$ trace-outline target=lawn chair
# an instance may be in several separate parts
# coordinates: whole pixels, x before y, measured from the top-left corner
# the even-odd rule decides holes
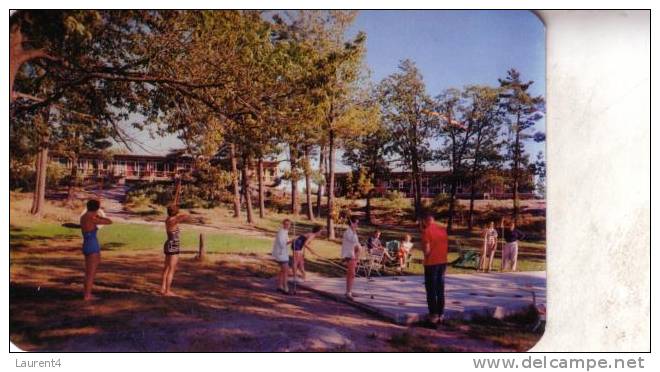
[[[361,247],[362,247],[358,252],[356,272],[356,275],[359,276],[361,271],[363,273],[365,277],[367,277],[369,272],[369,261],[367,252],[366,245],[361,243]]]
[[[393,241],[387,241],[385,245],[385,247],[392,258],[393,257],[397,257],[399,249],[400,249],[400,241],[396,240],[391,240]]]
[[[384,265],[383,261],[384,257],[384,248],[378,249],[374,249],[369,251],[365,248],[360,250],[359,255],[357,267],[356,271],[358,276],[362,272],[366,278],[370,278],[374,272],[380,276],[382,275],[381,271],[384,269]]]
[[[456,242],[458,249],[458,258],[452,262],[452,267],[463,268],[469,268],[478,269],[480,260],[480,253],[475,250],[463,247],[460,240],[457,239]]]
[[[386,248],[388,252],[392,258],[392,260],[385,262],[386,266],[394,266],[398,267],[398,255],[401,248],[401,242],[397,240],[392,241],[388,241],[386,244]],[[409,261],[412,255],[412,252],[408,252],[404,258],[404,267],[409,267]]]

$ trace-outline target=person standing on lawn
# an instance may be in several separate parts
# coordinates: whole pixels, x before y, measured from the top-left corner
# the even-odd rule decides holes
[[[503,249],[502,255],[501,268],[502,271],[509,271],[507,270],[516,271],[517,269],[518,243],[519,240],[523,240],[525,236],[520,230],[516,229],[515,221],[510,222],[509,229],[505,229],[503,234],[505,242]]]
[[[288,246],[290,243],[288,236],[291,223],[289,219],[284,219],[281,228],[278,232],[274,241],[271,253],[280,268],[277,277],[278,286],[277,290],[288,295],[288,276],[289,264]]]
[[[448,237],[446,229],[440,226],[436,223],[432,214],[428,213],[422,219],[420,224],[421,240],[421,244],[424,256],[424,266],[425,286],[427,298],[427,303],[429,311],[429,321],[434,324],[442,321],[444,312],[445,302],[445,296],[444,279],[447,263]]]
[[[167,296],[173,296],[174,294],[171,290],[171,286],[178,261],[178,256],[180,252],[180,234],[179,223],[187,219],[189,215],[179,213],[179,207],[176,205],[170,205],[167,209],[168,216],[165,222],[165,225],[167,237],[163,248],[165,256],[164,268],[163,270],[162,277],[161,294]]]
[[[297,271],[300,270],[302,279],[304,282],[306,275],[304,265],[304,254],[306,249],[307,249],[314,254],[317,255],[311,248],[311,242],[320,234],[322,227],[317,225],[313,227],[312,232],[300,235],[292,242],[293,256],[293,280],[296,281],[297,279]]]
[[[346,290],[345,295],[348,300],[353,300],[354,296],[352,292],[352,288],[355,277],[356,265],[357,260],[361,247],[357,233],[358,219],[352,216],[349,220],[349,226],[343,234],[342,239],[341,256],[347,268],[346,275]]]
[[[497,247],[498,235],[497,231],[495,228],[495,224],[492,220],[484,231],[482,235],[484,240],[481,258],[479,264],[479,270],[485,272],[490,272],[492,268],[492,264]]]
[[[85,258],[84,300],[88,301],[96,299],[92,294],[92,287],[97,268],[100,261],[100,246],[97,237],[97,233],[99,225],[107,225],[112,224],[111,220],[105,217],[100,216],[98,212],[100,208],[100,203],[97,199],[92,199],[87,202],[87,210],[80,218],[80,223],[83,239],[82,251]]]

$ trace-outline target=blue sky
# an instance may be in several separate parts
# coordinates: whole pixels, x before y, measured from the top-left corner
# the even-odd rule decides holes
[[[499,85],[497,79],[505,76],[508,69],[515,68],[521,72],[523,79],[535,81],[531,89],[533,94],[545,95],[545,30],[540,20],[529,11],[361,11],[349,32],[352,36],[359,30],[367,32],[366,64],[372,73],[371,79],[376,82],[396,71],[400,61],[407,58],[415,61],[423,75],[429,95],[436,96],[446,88],[477,84]],[[157,137],[153,139],[146,133],[136,133],[139,140],[143,142],[148,151],[133,149],[137,152],[166,153],[169,148],[181,147],[181,143],[174,137]],[[528,143],[527,148],[533,156],[544,149],[544,144]],[[537,124],[536,130],[545,132],[545,125],[543,120]]]

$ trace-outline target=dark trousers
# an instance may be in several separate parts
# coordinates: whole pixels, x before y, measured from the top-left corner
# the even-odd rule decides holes
[[[431,315],[442,315],[444,311],[445,303],[444,275],[445,277],[446,264],[438,264],[434,265],[424,266],[425,284],[428,308]]]

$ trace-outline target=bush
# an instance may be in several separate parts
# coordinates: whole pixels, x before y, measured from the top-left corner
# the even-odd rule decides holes
[[[390,210],[395,213],[401,213],[412,206],[410,200],[404,193],[397,191],[391,191],[387,192],[381,202],[384,209]]]
[[[150,204],[156,204],[164,206],[168,205],[173,199],[174,185],[165,185],[161,183],[140,183],[142,184],[137,184],[127,192],[126,199],[127,204],[137,207],[146,206]]]
[[[290,198],[283,194],[279,192],[275,192],[271,194],[270,198],[267,198],[269,208],[270,208],[278,213],[283,213],[289,210],[290,206]],[[234,201],[232,199],[230,202]]]
[[[338,224],[347,222],[348,218],[350,218],[352,214],[352,210],[357,207],[354,201],[341,198],[337,198],[339,199],[335,199],[335,202],[332,215],[331,216],[334,222]]]
[[[28,192],[34,190],[34,181],[35,173],[33,165],[20,162],[16,161],[10,159],[9,182],[9,186],[10,190],[15,191],[23,191]]]
[[[47,165],[46,178],[46,188],[54,188],[60,186],[66,185],[69,177],[70,171],[64,166],[58,163],[51,163]]]
[[[28,164],[12,161],[10,161],[10,173],[9,171],[10,180],[9,184],[10,190],[17,190],[29,192],[34,190],[36,173],[33,164]],[[46,178],[46,184],[47,190],[61,186],[66,185],[68,181],[69,171],[63,165],[55,163],[51,163],[47,165]]]

